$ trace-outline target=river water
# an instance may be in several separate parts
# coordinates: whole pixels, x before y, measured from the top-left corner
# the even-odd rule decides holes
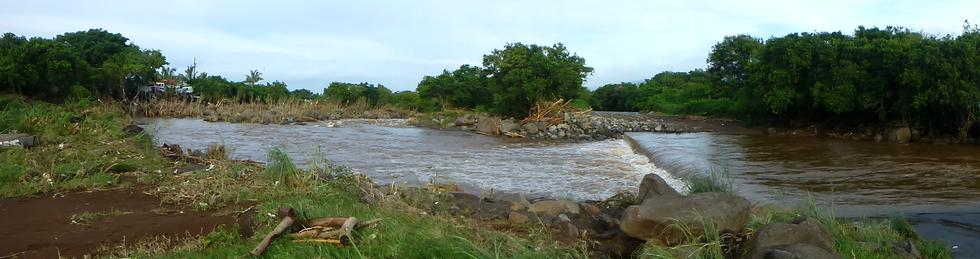
[[[971,145],[885,144],[806,137],[782,137],[759,135],[738,135],[707,133],[673,134],[641,133],[627,133],[628,138],[636,143],[638,151],[649,156],[657,166],[682,178],[695,174],[715,173],[730,179],[739,195],[761,203],[776,203],[795,206],[812,202],[839,217],[855,218],[899,215],[908,218],[925,238],[946,240],[955,245],[954,256],[971,258],[980,256],[980,147]]]
[[[268,150],[279,147],[302,165],[323,157],[348,166],[380,183],[400,183],[453,182],[470,192],[524,193],[530,197],[544,196],[582,200],[606,198],[622,190],[635,190],[643,175],[649,173],[661,174],[676,190],[685,188],[679,178],[710,172],[722,175],[734,183],[737,193],[757,203],[777,203],[791,206],[810,201],[830,209],[837,217],[867,217],[901,215],[910,219],[923,237],[950,241],[956,257],[980,256],[980,147],[957,145],[896,145],[810,138],[695,133],[685,134],[627,133],[628,140],[612,140],[582,143],[547,143],[515,141],[463,132],[408,127],[398,120],[346,120],[333,127],[336,122],[321,122],[303,126],[212,123],[194,119],[146,119],[145,123],[158,144],[175,143],[185,148],[204,149],[213,144],[225,144],[232,158],[264,161]]]
[[[281,148],[302,166],[323,157],[370,176],[377,183],[401,183],[418,184],[430,182],[443,182],[456,183],[470,193],[521,193],[533,197],[569,198],[579,200],[601,200],[623,190],[635,190],[643,175],[650,173],[662,175],[674,188],[682,188],[682,182],[650,163],[647,157],[636,154],[624,140],[615,140],[570,144],[515,142],[504,141],[500,138],[473,134],[469,132],[435,130],[405,126],[402,120],[343,120],[338,127],[327,127],[335,122],[323,122],[302,126],[219,123],[204,122],[198,119],[155,119],[146,121],[157,143],[179,144],[183,148],[204,149],[213,144],[223,144],[230,149],[230,158],[265,161],[268,151],[273,148]]]

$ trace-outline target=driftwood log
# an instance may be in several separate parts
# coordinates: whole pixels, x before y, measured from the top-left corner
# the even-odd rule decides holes
[[[361,221],[354,217],[343,218],[341,217],[330,217],[326,218],[320,218],[311,220],[306,224],[307,228],[290,235],[298,242],[328,243],[342,245],[350,245],[352,242],[352,234],[354,230],[373,225],[380,221],[380,219]]]
[[[265,252],[265,251],[271,243],[272,239],[289,229],[295,225],[299,222],[296,216],[295,210],[291,208],[279,208],[279,215],[282,219],[280,223],[269,233],[263,239],[250,253],[255,256],[259,256]]]

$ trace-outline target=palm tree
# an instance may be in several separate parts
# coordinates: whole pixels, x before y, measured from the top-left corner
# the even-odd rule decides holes
[[[249,75],[246,76],[246,80],[244,80],[250,84],[250,86],[254,86],[258,82],[263,80],[261,72],[257,70],[250,70]]]

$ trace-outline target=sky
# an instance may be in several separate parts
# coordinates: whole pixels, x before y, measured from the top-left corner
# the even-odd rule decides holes
[[[901,26],[934,35],[959,34],[966,20],[980,23],[980,0],[931,1],[833,0],[811,1],[784,0],[726,1],[461,1],[137,1],[86,1],[0,0],[0,32],[49,38],[63,33],[98,28],[122,34],[141,48],[162,50],[171,66],[181,71],[196,60],[199,70],[240,82],[251,69],[260,70],[267,81],[276,80],[287,83],[290,89],[306,88],[318,93],[332,81],[380,83],[394,90],[413,90],[424,75],[438,75],[444,69],[454,69],[464,64],[481,65],[483,55],[512,42],[546,45],[562,42],[596,71],[584,83],[591,89],[609,83],[642,81],[662,71],[684,71],[705,67],[710,47],[727,35],[748,34],[762,39],[794,32],[839,31],[850,33],[858,26]]]

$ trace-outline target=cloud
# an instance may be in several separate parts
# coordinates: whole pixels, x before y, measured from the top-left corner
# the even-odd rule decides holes
[[[483,55],[510,42],[549,44],[563,42],[597,70],[587,81],[589,87],[624,81],[639,81],[665,70],[687,70],[704,67],[709,48],[726,35],[745,33],[764,38],[799,31],[851,31],[859,25],[876,26],[899,25],[940,35],[958,33],[964,19],[980,21],[980,1],[890,1],[868,0],[842,1],[763,1],[506,1],[478,2],[452,1],[370,1],[319,3],[300,1],[156,1],[0,1],[0,30],[30,36],[51,37],[66,32],[98,27],[121,33],[143,48],[161,49],[174,67],[182,68],[196,59],[202,71],[240,81],[250,69],[261,69],[266,79],[284,81],[292,88],[307,88],[318,92],[331,81],[373,82],[381,83],[397,90],[412,90],[422,77],[465,64],[480,64]]]

